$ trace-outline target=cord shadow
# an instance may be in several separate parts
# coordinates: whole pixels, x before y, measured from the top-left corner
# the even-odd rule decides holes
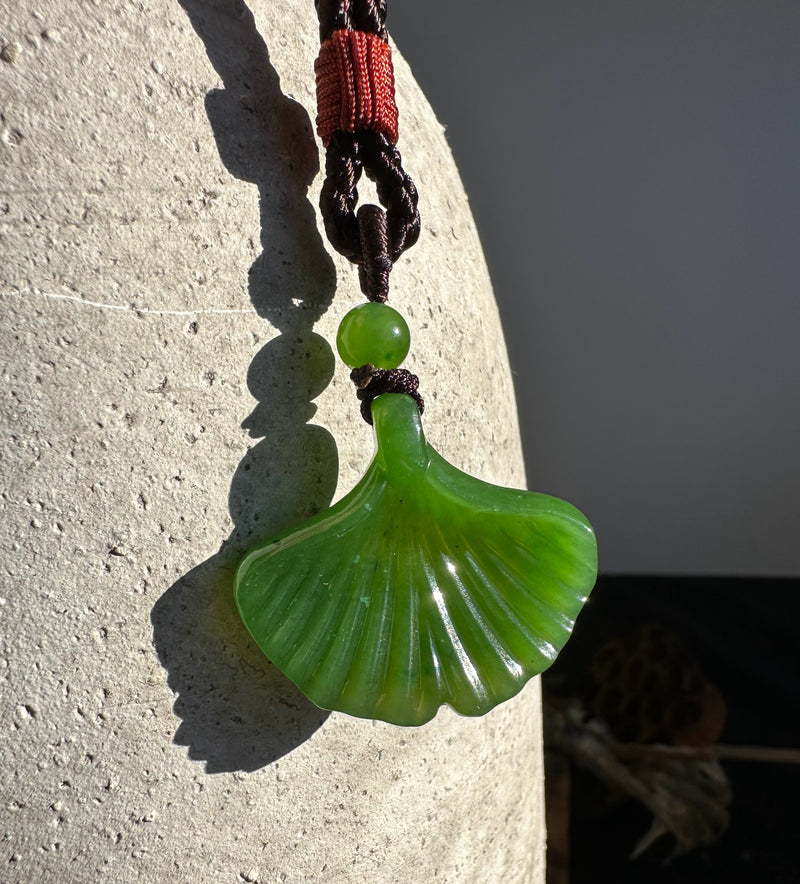
[[[188,748],[189,758],[205,761],[208,773],[257,770],[298,747],[323,723],[329,713],[317,708],[258,650],[237,614],[232,593],[233,572],[246,547],[329,506],[336,486],[339,462],[334,438],[324,428],[308,424],[317,409],[313,402],[333,377],[334,357],[329,344],[312,330],[333,299],[336,270],[322,243],[307,192],[320,167],[310,119],[302,106],[285,96],[251,12],[242,0],[178,0],[225,86],[206,95],[206,110],[222,162],[233,176],[258,186],[260,204],[261,253],[249,270],[249,294],[257,312],[281,332],[259,351],[248,369],[247,386],[258,404],[242,426],[258,440],[239,464],[231,484],[229,507],[234,529],[218,553],[188,572],[162,595],[152,609],[153,642],[177,698],[173,709],[181,721],[173,741]]]

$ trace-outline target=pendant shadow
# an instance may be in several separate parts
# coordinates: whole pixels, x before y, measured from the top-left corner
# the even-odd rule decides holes
[[[173,741],[188,748],[188,757],[205,762],[208,773],[257,770],[298,747],[322,724],[329,714],[313,705],[255,646],[236,611],[232,590],[234,570],[246,549],[258,541],[329,506],[336,486],[339,462],[334,438],[324,428],[307,424],[317,410],[312,400],[326,388],[334,372],[334,357],[329,344],[312,330],[333,299],[336,272],[318,233],[308,190],[320,167],[310,119],[302,106],[285,96],[251,12],[242,0],[178,0],[225,86],[206,95],[206,109],[220,156],[230,174],[258,186],[260,204],[261,252],[249,271],[249,293],[256,311],[281,332],[261,349],[248,369],[247,384],[258,405],[242,425],[257,442],[246,454],[233,477],[228,503],[234,528],[219,552],[190,571],[163,593],[152,609],[153,641],[170,686],[177,695],[174,711],[181,720]]]

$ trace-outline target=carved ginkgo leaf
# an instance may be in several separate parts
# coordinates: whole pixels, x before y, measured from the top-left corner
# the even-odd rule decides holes
[[[362,479],[350,493],[330,509],[251,552],[238,567],[235,584],[236,601],[245,624],[264,653],[320,707],[403,725],[420,725],[431,719],[443,703],[465,715],[480,715],[519,692],[528,680],[549,666],[566,641],[596,578],[597,551],[592,529],[581,513],[569,504],[550,496],[498,487],[471,477],[445,461],[424,439],[415,403],[403,394],[385,394],[372,404],[379,451]]]

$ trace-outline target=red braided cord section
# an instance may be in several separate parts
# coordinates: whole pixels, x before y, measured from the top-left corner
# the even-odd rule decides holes
[[[390,46],[373,33],[342,29],[331,32],[331,37],[323,42],[315,65],[318,110],[317,119],[317,132],[326,148],[336,130],[355,132],[362,128],[384,134],[393,145],[398,140],[398,113],[394,95],[394,75]]]

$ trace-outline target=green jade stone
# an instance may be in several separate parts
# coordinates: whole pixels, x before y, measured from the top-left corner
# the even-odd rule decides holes
[[[328,510],[255,549],[241,562],[235,577],[235,599],[244,623],[263,652],[319,707],[400,725],[421,725],[433,718],[443,703],[464,715],[482,715],[519,692],[529,679],[549,667],[565,643],[596,578],[597,550],[591,526],[574,506],[550,496],[495,486],[467,475],[447,462],[426,442],[415,402],[404,394],[387,393],[371,404],[378,452],[356,487]]]
[[[386,304],[370,302],[353,309],[347,313],[340,324],[337,336],[337,349],[344,363],[352,369],[369,363],[380,369],[391,369],[399,367],[407,355],[410,347],[410,331],[401,314]]]

